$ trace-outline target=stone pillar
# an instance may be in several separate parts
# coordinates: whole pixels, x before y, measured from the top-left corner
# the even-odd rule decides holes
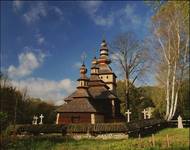
[[[91,116],[91,124],[95,124],[95,114],[92,113]]]
[[[56,124],[59,124],[59,119],[60,113],[57,113],[56,120]]]

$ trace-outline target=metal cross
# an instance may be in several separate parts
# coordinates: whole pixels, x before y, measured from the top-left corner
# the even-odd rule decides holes
[[[85,52],[86,51],[84,51],[81,56],[81,61],[84,66],[85,60],[87,56]]]

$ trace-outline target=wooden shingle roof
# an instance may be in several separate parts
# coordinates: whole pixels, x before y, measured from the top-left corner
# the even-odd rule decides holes
[[[109,90],[102,86],[103,87],[99,87],[95,86],[96,87],[90,87],[88,90],[93,99],[116,99],[117,97],[116,96],[112,94],[113,93],[109,91]]]
[[[78,99],[74,99],[70,102],[66,104],[64,104],[55,111],[59,112],[97,112],[97,111],[92,104],[91,104],[89,99],[87,98],[76,98]]]
[[[72,96],[74,98],[86,98],[90,97],[88,90],[85,88],[77,88],[77,89]]]

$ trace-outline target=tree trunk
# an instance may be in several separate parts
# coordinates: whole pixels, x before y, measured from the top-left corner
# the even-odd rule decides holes
[[[174,106],[174,110],[173,110],[171,118],[173,118],[175,114],[177,106],[178,98],[178,92],[179,94],[178,90],[176,93]]]
[[[168,119],[169,120],[173,119],[172,118],[172,116],[174,108],[175,94],[175,89],[176,75],[176,67],[177,69],[176,65],[177,67],[176,61],[174,66],[173,73],[172,82],[172,86],[171,95],[172,93],[171,98],[171,104],[170,111]]]
[[[166,112],[165,119],[167,119],[169,114],[169,110],[170,106],[169,108],[170,104],[169,98],[170,96],[170,81],[169,83],[170,79],[171,66],[172,65],[168,64],[168,68],[167,79],[166,92]]]
[[[129,104],[130,100],[129,95],[129,81],[127,77],[127,74],[126,77],[126,112],[129,108]]]

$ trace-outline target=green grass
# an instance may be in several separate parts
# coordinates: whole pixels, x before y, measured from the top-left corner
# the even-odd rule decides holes
[[[100,140],[86,139],[78,140],[68,139],[61,137],[57,136],[41,137],[32,137],[20,140],[18,140],[15,142],[10,143],[7,148],[9,150],[188,150],[189,148],[189,128],[181,129],[170,128],[162,130],[158,133],[155,134],[155,145],[153,148],[151,141],[151,136],[139,139],[137,138],[132,138],[120,140],[113,140],[115,139],[107,140]],[[168,133],[170,143],[170,147],[169,148],[167,147],[166,136]]]

